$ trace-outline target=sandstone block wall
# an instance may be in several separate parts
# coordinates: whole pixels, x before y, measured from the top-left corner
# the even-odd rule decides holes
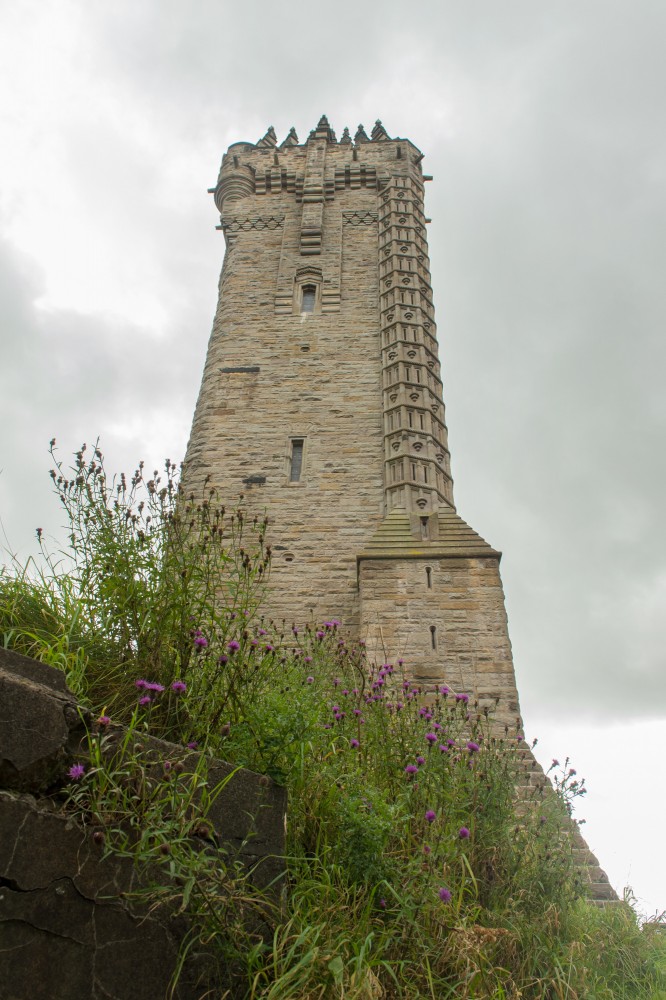
[[[361,627],[367,638],[369,654],[392,663],[403,658],[408,676],[424,686],[445,683],[454,691],[468,693],[483,706],[495,711],[498,721],[515,724],[519,709],[503,594],[497,558],[384,559],[364,560],[360,563]]]

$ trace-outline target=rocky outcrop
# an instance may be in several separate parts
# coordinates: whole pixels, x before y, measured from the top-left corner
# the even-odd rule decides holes
[[[60,672],[17,654],[0,650],[0,944],[3,1000],[165,1000],[188,928],[186,918],[168,906],[154,911],[132,897],[138,877],[131,860],[106,854],[99,828],[82,826],[51,793],[60,786],[78,752],[89,720],[66,687]],[[286,795],[266,777],[214,760],[208,769],[209,787],[224,786],[206,814],[210,833],[204,849],[219,850],[221,863],[230,855],[242,864],[258,887],[273,885],[283,870]],[[189,955],[173,996],[175,1000],[196,1000],[204,994],[211,964],[204,955]],[[141,739],[156,768],[165,760],[183,761],[189,771],[199,755],[163,741]],[[215,969],[217,995],[224,990],[225,970]]]

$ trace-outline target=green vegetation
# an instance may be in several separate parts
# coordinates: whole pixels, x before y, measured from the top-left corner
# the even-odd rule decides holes
[[[141,466],[131,479],[108,480],[98,448],[88,460],[83,448],[68,472],[56,461],[53,482],[69,523],[69,551],[23,567],[10,563],[0,578],[0,631],[4,645],[62,668],[74,693],[100,717],[89,738],[89,758],[73,768],[61,794],[111,852],[129,854],[149,877],[148,902],[180,906],[190,917],[191,931],[183,950],[204,946],[236,970],[240,996],[253,1000],[314,1000],[318,998],[456,998],[586,1000],[666,998],[665,945],[657,925],[640,926],[628,904],[599,909],[587,904],[572,858],[570,809],[582,787],[565,768],[556,793],[539,792],[518,820],[514,787],[525,750],[518,732],[498,731],[489,715],[443,687],[425,692],[409,680],[409,663],[370,664],[362,644],[353,646],[336,620],[299,629],[262,620],[259,608],[270,557],[263,521],[219,506],[212,492],[196,499],[180,489],[174,465],[146,480]],[[289,790],[286,885],[262,896],[233,859],[207,848],[206,812],[219,789],[209,788],[206,766],[209,755],[270,775]],[[193,771],[164,761],[157,777],[154,757],[141,741],[148,734],[204,750]]]

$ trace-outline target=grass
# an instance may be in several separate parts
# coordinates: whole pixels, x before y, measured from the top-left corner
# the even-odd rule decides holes
[[[139,868],[153,873],[148,892],[150,905],[177,905],[190,915],[192,931],[183,949],[204,947],[234,967],[239,995],[250,1000],[308,1000],[312,998],[508,998],[568,1000],[636,1000],[666,996],[664,936],[656,924],[642,926],[625,903],[599,910],[586,902],[572,856],[572,804],[584,785],[563,773],[556,792],[537,798],[519,820],[514,806],[522,747],[519,733],[494,727],[492,716],[444,687],[424,691],[410,680],[409,663],[376,664],[335,620],[296,630],[261,618],[262,586],[271,562],[264,521],[221,506],[211,491],[197,498],[182,491],[172,462],[160,475],[108,478],[97,446],[88,459],[82,448],[67,471],[54,455],[53,483],[71,527],[68,550],[22,567],[11,559],[0,575],[0,633],[4,644],[62,669],[74,693],[103,720],[91,731],[86,771],[63,786],[67,807],[92,824],[109,851],[131,855]],[[288,787],[287,880],[283,906],[257,893],[231,858],[199,849],[197,831],[206,820],[208,754],[267,774]],[[205,750],[198,769],[159,775],[140,745],[146,733]],[[107,744],[114,723],[127,727],[120,743]]]

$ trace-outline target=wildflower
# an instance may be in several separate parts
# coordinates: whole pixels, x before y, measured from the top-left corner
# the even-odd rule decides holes
[[[408,775],[412,775],[418,773],[418,768],[415,764],[410,764],[405,767],[404,772]]]
[[[164,686],[158,683],[152,683],[145,683],[145,690],[150,691],[156,693],[161,693],[165,690]]]
[[[556,767],[560,765],[560,761],[555,758],[553,758],[551,767]]]
[[[314,683],[314,677],[312,676],[308,676],[306,680],[307,683],[310,684]]]
[[[432,732],[430,732],[426,734],[425,738],[431,745],[437,742],[437,737],[436,733]]]
[[[292,630],[293,635],[296,636],[299,634],[299,630],[297,627],[293,627]]]
[[[479,751],[480,747],[476,742],[472,741],[468,741],[466,745],[468,750],[472,753]]]
[[[449,747],[446,745],[440,745],[439,748],[440,752],[445,753],[449,752]]]
[[[316,632],[316,638],[320,640],[324,638],[325,634],[325,632],[320,630]]]
[[[357,748],[361,745],[358,739],[352,738],[350,741],[350,746],[353,748]]]
[[[141,698],[140,697],[138,704],[143,707],[144,707],[151,704],[153,699],[149,696],[145,696]]]
[[[240,644],[237,640],[233,640],[228,643],[227,647],[228,651],[232,654],[236,652],[240,649]]]
[[[417,756],[416,761],[416,763],[420,766],[424,765],[426,762],[425,758],[422,756]]]
[[[304,659],[305,662],[312,662],[312,659],[314,659],[310,656],[306,656]]]
[[[459,829],[458,836],[461,839],[469,839],[470,835],[470,830],[464,826]]]
[[[441,685],[439,688],[439,693],[445,696],[445,697],[450,693],[450,689],[445,685]]]
[[[378,903],[379,907],[382,909],[386,909],[386,900],[383,898],[381,898]]]
[[[217,661],[219,665],[223,666],[227,664],[228,660],[228,657],[223,654],[219,656]]]
[[[268,644],[264,647],[265,654],[266,653],[270,653],[274,651],[274,647],[272,645]]]
[[[187,743],[187,748],[192,750],[196,750],[198,747],[198,741],[194,740]]]
[[[445,903],[449,903],[452,898],[452,894],[448,888],[444,887],[439,889],[438,894],[440,900]]]
[[[436,818],[436,813],[432,810],[427,810],[425,814],[425,818],[428,823],[433,823]]]
[[[206,637],[201,633],[197,632],[194,637],[194,644],[198,650],[206,648],[208,645],[208,641]]]
[[[260,627],[257,631],[257,634],[260,636],[264,636],[268,634],[267,631],[261,628]]]
[[[455,697],[456,702],[460,702],[466,705],[469,701],[469,695],[462,693],[458,693]]]
[[[101,715],[97,721],[100,726],[104,727],[109,725],[111,721],[110,717],[107,715]]]
[[[430,854],[432,849],[431,848],[428,844],[424,844],[423,847],[423,852],[426,856]]]
[[[174,681],[171,685],[171,690],[177,693],[184,693],[186,690],[186,684],[181,681]]]
[[[75,764],[68,770],[68,774],[71,779],[76,781],[81,779],[85,773],[85,766],[81,764]]]
[[[147,686],[148,682],[143,679],[138,679],[133,683],[135,683],[135,687],[140,690],[144,690]]]

